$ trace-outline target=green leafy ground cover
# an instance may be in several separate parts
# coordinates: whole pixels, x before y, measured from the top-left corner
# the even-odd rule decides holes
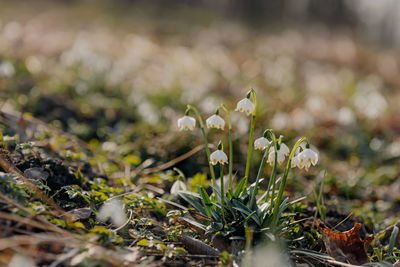
[[[12,261],[34,262],[38,265],[60,266],[183,265],[213,265],[246,262],[246,240],[252,240],[250,231],[241,233],[245,240],[232,242],[213,240],[190,223],[199,218],[189,217],[162,199],[176,203],[187,209],[196,206],[169,192],[175,180],[182,179],[190,192],[197,193],[200,185],[210,194],[212,190],[208,167],[200,130],[188,134],[178,131],[176,121],[182,116],[187,104],[195,104],[205,119],[223,102],[231,111],[251,86],[257,91],[259,106],[255,135],[260,137],[266,128],[272,128],[284,136],[291,147],[300,136],[306,136],[319,152],[319,164],[307,171],[290,172],[285,192],[290,201],[307,197],[287,211],[288,232],[280,238],[287,249],[280,260],[300,264],[329,265],[326,249],[314,223],[320,218],[328,227],[343,231],[348,230],[357,222],[362,222],[361,237],[371,234],[379,237],[366,252],[372,262],[398,262],[398,245],[391,236],[399,215],[399,165],[400,149],[398,104],[400,99],[398,71],[399,64],[392,51],[364,46],[351,36],[325,30],[281,30],[273,33],[253,30],[243,25],[198,11],[176,10],[179,15],[165,14],[155,21],[137,11],[112,10],[105,15],[109,7],[45,5],[28,8],[2,3],[0,26],[0,73],[2,152],[0,183],[0,264],[6,265]],[[249,118],[232,111],[235,187],[245,173]],[[250,167],[249,184],[255,181],[262,154],[254,151]],[[226,133],[207,129],[210,144],[217,145],[221,139],[227,148]],[[108,203],[113,203],[108,213],[124,223],[101,218],[101,208]],[[266,190],[271,169],[265,168],[260,186],[260,195]],[[183,11],[192,13],[193,23],[190,28],[181,18]],[[182,234],[205,241],[200,245],[182,238]],[[250,258],[262,260],[262,254],[256,248]],[[225,252],[217,256],[205,243]],[[278,177],[283,175],[283,168],[278,170]],[[115,213],[122,206],[123,215]]]

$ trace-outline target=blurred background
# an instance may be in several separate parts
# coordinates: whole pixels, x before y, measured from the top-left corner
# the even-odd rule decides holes
[[[307,136],[318,150],[321,158],[318,167],[307,172],[297,171],[290,181],[289,190],[300,192],[310,190],[321,171],[326,170],[324,193],[331,204],[375,220],[395,217],[400,201],[400,108],[400,53],[400,2],[395,0],[324,0],[242,1],[238,0],[167,1],[0,1],[0,92],[2,111],[12,110],[41,119],[52,126],[77,136],[95,150],[102,150],[90,158],[91,162],[104,162],[104,172],[112,175],[120,166],[106,160],[111,156],[123,160],[134,169],[146,162],[148,167],[159,165],[187,152],[202,142],[200,130],[185,134],[177,131],[176,120],[183,115],[187,103],[196,105],[206,119],[221,102],[233,111],[237,101],[244,97],[249,88],[253,87],[258,94],[260,115],[257,119],[255,137],[260,136],[265,128],[272,128],[292,146],[299,136]],[[234,125],[235,165],[239,177],[243,174],[249,118],[232,111]],[[206,172],[208,166],[203,153],[198,154],[179,163],[178,167],[189,177],[199,172]],[[220,138],[227,143],[226,133],[210,130],[210,142],[216,144]],[[253,177],[261,155],[253,153]],[[33,135],[32,139],[48,138]],[[59,140],[54,140],[55,145],[63,143]]]

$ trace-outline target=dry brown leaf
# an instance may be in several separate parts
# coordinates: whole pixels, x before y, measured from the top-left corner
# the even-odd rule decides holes
[[[322,225],[320,221],[317,221],[317,225],[318,229],[322,232],[323,240],[328,253],[337,260],[353,264],[362,264],[368,262],[368,257],[366,252],[369,246],[373,239],[373,236],[368,236],[362,241],[360,237],[359,231],[362,225],[359,223],[355,223],[353,228],[347,231],[335,233],[334,231],[327,227]]]

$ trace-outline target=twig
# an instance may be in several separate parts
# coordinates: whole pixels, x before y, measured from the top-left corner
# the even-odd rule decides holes
[[[122,229],[129,223],[131,219],[133,214],[132,210],[130,210],[130,214],[129,217],[125,223],[119,227],[115,229],[114,229],[110,231],[117,232]]]
[[[40,223],[47,225],[52,228],[56,228],[59,230],[64,231],[64,230],[43,219],[39,217],[36,217],[39,214],[35,214],[33,213],[25,207],[18,203],[13,200],[5,195],[1,194],[0,193],[0,198],[7,202],[8,204],[12,205],[25,212],[31,215],[31,218],[27,218],[32,220],[35,217],[40,221]],[[66,231],[65,232],[69,233],[70,232]]]
[[[60,256],[59,256],[57,260],[52,263],[49,267],[55,267],[62,263],[63,262],[76,255],[80,251],[79,248],[73,248],[75,249],[71,249],[68,253],[63,254]]]
[[[74,238],[68,237],[63,236],[58,234],[42,233],[41,234],[23,235],[16,235],[11,237],[5,238],[1,238],[0,241],[0,251],[9,248],[20,246],[30,245],[37,244],[41,243],[45,241],[54,242],[63,242],[69,245],[71,245],[75,240]]]
[[[204,144],[197,146],[188,152],[168,162],[152,168],[146,169],[138,173],[139,174],[148,174],[161,171],[171,167],[184,160],[190,157],[196,153],[202,150],[205,146]],[[210,143],[209,148],[213,148],[215,146],[211,144]]]
[[[333,227],[332,230],[336,229],[336,228],[342,224],[347,220],[353,215],[353,212],[349,212],[351,213],[345,218]]]
[[[50,226],[51,225],[45,225],[36,221],[29,219],[28,218],[19,216],[19,215],[2,212],[0,212],[0,219],[10,220],[12,221],[19,222],[26,225],[36,228],[46,231],[50,231],[59,233],[64,235],[68,235],[73,237],[77,237],[77,236],[54,225]]]
[[[339,266],[348,267],[363,267],[360,265],[355,265],[342,262],[331,260],[327,260],[328,263]]]

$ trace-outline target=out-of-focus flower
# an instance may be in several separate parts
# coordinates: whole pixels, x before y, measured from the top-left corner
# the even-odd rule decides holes
[[[184,131],[190,130],[194,130],[196,122],[196,120],[192,117],[186,115],[179,119],[178,120],[178,129],[181,130],[186,130]]]
[[[178,180],[176,181],[175,181],[171,188],[170,193],[172,195],[177,195],[179,191],[186,191],[187,189],[187,188],[184,182],[183,182],[179,180]]]
[[[5,62],[0,62],[0,77],[10,77],[14,75],[15,73],[15,69],[13,65],[13,64],[8,61],[3,61]]]
[[[245,98],[241,100],[237,103],[236,111],[245,112],[247,116],[248,115],[253,114],[254,110],[255,110],[255,106],[250,99],[246,98]]]
[[[272,119],[271,122],[272,127],[277,130],[281,130],[285,129],[288,125],[290,120],[290,118],[288,114],[283,112],[279,112],[275,114]]]
[[[14,255],[8,265],[10,267],[18,267],[22,266],[27,267],[33,267],[37,266],[34,261],[31,257],[19,254],[14,254]]]
[[[337,111],[336,114],[336,119],[338,122],[339,123],[343,125],[349,125],[353,124],[356,120],[356,118],[353,111],[349,108],[347,107],[343,107]]]
[[[99,220],[105,222],[110,218],[112,223],[116,226],[119,227],[123,225],[126,221],[127,219],[122,205],[120,201],[116,199],[114,199],[107,202],[101,207],[97,216]]]
[[[254,253],[252,258],[251,265],[251,266],[256,267],[284,267],[291,266],[291,262],[287,254],[283,251],[279,249],[279,248],[272,245],[267,245],[269,246],[260,246],[255,248],[253,253]]]
[[[228,163],[228,158],[226,154],[221,150],[217,150],[210,155],[210,160],[211,164],[216,165],[218,163],[222,164]]]
[[[223,118],[218,115],[215,114],[211,116],[206,120],[206,124],[208,128],[214,128],[223,130],[225,125],[225,122]]]
[[[254,149],[257,150],[257,149],[261,150],[265,150],[266,148],[270,143],[265,137],[261,137],[257,139],[254,142]]]

